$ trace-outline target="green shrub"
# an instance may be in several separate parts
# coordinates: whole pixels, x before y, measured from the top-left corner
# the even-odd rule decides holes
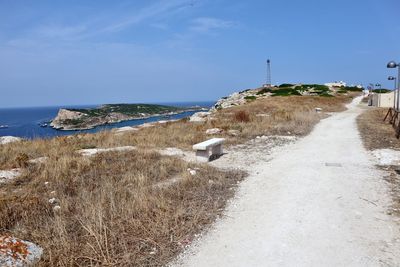
[[[251,101],[256,99],[256,96],[245,96],[244,99],[249,100]]]
[[[352,91],[360,91],[360,93],[363,89],[364,88],[360,88],[353,86],[354,87],[346,86],[342,88],[343,90]]]
[[[279,88],[291,87],[295,86],[292,84],[285,83],[280,85],[279,84]]]
[[[378,93],[387,93],[392,92],[392,90],[386,89],[374,89],[373,92]]]
[[[297,95],[301,95],[297,90],[290,88],[281,88],[283,89],[278,89],[273,91],[273,95],[271,96],[284,96]]]

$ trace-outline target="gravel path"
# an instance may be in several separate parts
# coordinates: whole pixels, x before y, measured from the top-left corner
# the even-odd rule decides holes
[[[240,186],[235,199],[229,204],[224,217],[215,223],[213,228],[192,245],[174,264],[178,266],[358,266],[400,266],[400,237],[398,219],[386,214],[387,209],[391,203],[388,186],[382,178],[383,173],[375,168],[373,159],[362,146],[355,120],[362,110],[357,107],[360,97],[348,106],[349,110],[334,115],[320,122],[311,134],[275,153],[272,160],[253,164],[250,176]]]

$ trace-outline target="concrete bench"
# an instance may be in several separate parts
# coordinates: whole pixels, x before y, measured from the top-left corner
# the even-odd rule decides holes
[[[222,145],[225,140],[224,138],[213,138],[206,141],[193,145],[193,150],[197,151],[196,152],[196,159],[200,161],[207,162],[211,159],[215,158],[223,154],[223,152]]]

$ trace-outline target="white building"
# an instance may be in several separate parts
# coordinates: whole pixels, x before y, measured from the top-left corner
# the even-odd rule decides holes
[[[393,107],[394,103],[395,99],[396,101],[396,95],[397,91],[398,90],[387,93],[380,93],[382,94],[377,93],[373,93],[369,94],[369,100],[368,102],[370,106],[383,107]]]
[[[348,84],[346,82],[342,81],[334,81],[336,82],[327,83],[323,84],[326,86],[331,87],[344,87]]]

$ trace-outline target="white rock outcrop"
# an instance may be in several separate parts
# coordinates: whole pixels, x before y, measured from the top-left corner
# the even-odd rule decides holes
[[[66,109],[59,109],[59,111],[55,119],[54,118],[50,125],[56,129],[61,129],[65,127],[65,121],[73,120],[77,120],[80,119],[86,115],[87,114],[85,114],[81,112],[68,110]]]
[[[22,138],[11,136],[1,136],[0,139],[0,145],[3,144],[7,144],[9,143],[22,141]]]
[[[219,134],[222,133],[223,130],[218,128],[210,128],[212,129],[207,129],[206,132],[206,134],[211,135],[215,134]]]
[[[231,107],[236,106],[242,105],[248,102],[248,100],[255,99],[260,97],[264,97],[264,95],[260,95],[256,94],[262,89],[250,89],[239,92],[236,92],[232,94],[227,97],[224,97],[218,100],[214,107],[209,110],[212,112],[214,112],[219,109],[223,109]]]
[[[9,236],[2,236],[0,239],[0,266],[14,267],[18,267],[33,266],[39,261],[41,257],[43,252],[42,248],[33,243]]]
[[[209,112],[198,112],[196,113],[195,113],[190,117],[189,121],[192,122],[203,122],[207,121],[209,117],[212,114]]]

